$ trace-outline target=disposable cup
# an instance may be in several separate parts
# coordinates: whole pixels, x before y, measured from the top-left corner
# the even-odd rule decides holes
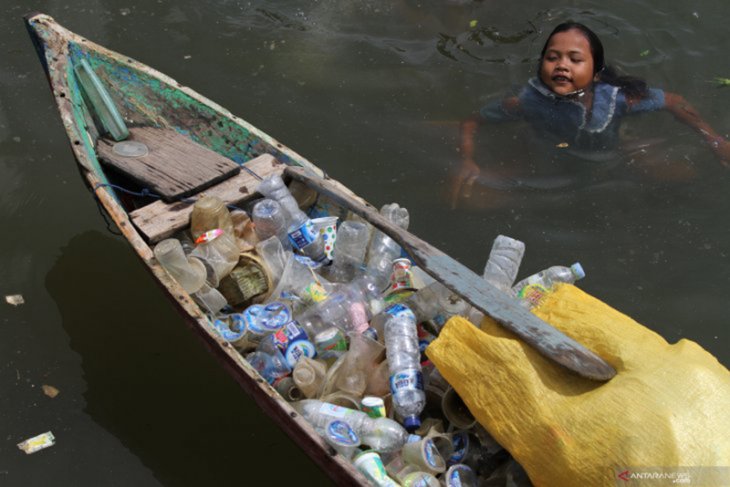
[[[403,446],[402,451],[403,460],[407,463],[414,465],[420,470],[435,474],[444,472],[446,468],[446,464],[444,459],[439,452],[432,439],[427,437],[415,442],[407,443]]]
[[[338,217],[323,217],[314,219],[312,221],[314,228],[322,238],[324,246],[324,251],[328,260],[332,260],[336,239]]]
[[[442,410],[447,419],[455,429],[464,430],[469,429],[475,426],[476,420],[455,390],[451,387],[442,395]]]
[[[393,487],[397,486],[394,480],[389,477],[384,466],[381,458],[379,454],[372,450],[367,450],[355,456],[353,463],[358,470],[370,481],[378,487]]]

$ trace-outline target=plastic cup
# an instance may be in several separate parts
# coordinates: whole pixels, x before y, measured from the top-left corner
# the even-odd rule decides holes
[[[420,470],[435,474],[441,473],[445,471],[446,465],[445,461],[439,452],[431,438],[424,438],[418,441],[407,443],[403,446],[402,455],[405,462],[416,466]]]
[[[441,485],[437,478],[431,474],[426,472],[418,471],[407,474],[402,480],[402,487],[440,487]]]
[[[361,409],[369,416],[373,418],[386,417],[386,413],[385,404],[382,398],[375,396],[367,396],[362,399],[361,404]]]
[[[327,259],[332,260],[336,239],[336,233],[337,223],[340,218],[330,216],[329,217],[325,217],[313,219],[312,222],[315,230],[322,238],[324,246],[324,251]]]
[[[379,454],[372,450],[367,450],[355,456],[353,463],[358,470],[370,481],[378,487],[394,487],[398,484],[392,479],[388,475]]]
[[[462,464],[455,464],[450,467],[442,477],[443,483],[445,487],[477,487],[477,478],[475,473],[470,466]]]
[[[442,395],[442,410],[447,419],[455,429],[465,430],[474,427],[476,423],[474,416],[470,412],[456,391],[451,387]]]

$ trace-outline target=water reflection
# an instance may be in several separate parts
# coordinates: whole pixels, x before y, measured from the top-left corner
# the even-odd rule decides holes
[[[239,474],[241,481],[267,483],[284,456],[289,469],[277,472],[277,479],[322,478],[322,474],[263,414],[197,340],[125,243],[118,239],[93,231],[78,235],[69,241],[47,275],[46,285],[61,314],[61,323],[69,337],[69,346],[80,355],[87,388],[83,395],[86,402],[85,411],[93,420],[112,434],[144,463],[164,485],[231,485]],[[263,430],[262,423],[271,425]]]

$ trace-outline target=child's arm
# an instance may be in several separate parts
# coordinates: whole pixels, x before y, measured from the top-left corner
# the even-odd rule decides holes
[[[475,115],[463,121],[460,125],[460,146],[462,161],[461,165],[458,171],[452,179],[450,190],[450,199],[451,207],[455,208],[462,190],[465,186],[470,187],[481,173],[481,169],[476,163],[474,157],[474,139],[478,126],[488,121],[481,115]],[[519,99],[516,97],[510,97],[501,102],[501,111],[508,117],[514,117],[518,115],[520,110]]]
[[[693,128],[703,136],[713,150],[723,166],[730,167],[730,143],[722,136],[716,133],[712,127],[702,119],[698,111],[688,102],[682,96],[673,93],[665,92],[665,108],[669,111],[680,121]]]

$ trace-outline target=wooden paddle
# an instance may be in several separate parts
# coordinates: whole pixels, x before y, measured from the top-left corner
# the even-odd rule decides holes
[[[479,310],[518,336],[544,356],[587,378],[600,381],[610,380],[616,373],[614,368],[597,355],[522,307],[517,300],[500,291],[465,266],[419,238],[395,225],[380,215],[376,209],[361,202],[359,198],[345,193],[342,185],[332,180],[324,179],[303,168],[289,167],[284,171],[289,176],[304,183],[343,207],[359,215],[397,242],[422,269]]]

